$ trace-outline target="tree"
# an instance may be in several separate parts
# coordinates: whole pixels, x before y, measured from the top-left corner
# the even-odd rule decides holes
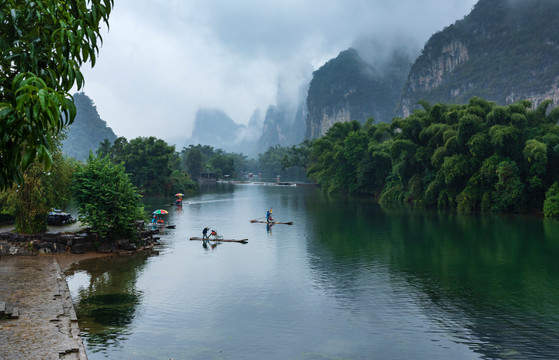
[[[45,231],[47,227],[46,220],[49,207],[47,203],[45,187],[46,175],[44,171],[38,162],[34,162],[24,173],[24,184],[20,186],[16,186],[13,199],[15,219],[16,224],[15,231],[22,233],[36,233]]]
[[[198,189],[198,185],[187,173],[175,169],[170,175],[166,185],[166,193],[183,193],[189,195],[196,193]]]
[[[181,159],[173,146],[169,145],[163,140],[152,137],[139,137],[128,141],[123,137],[118,137],[111,146],[107,139],[99,145],[96,153],[99,158],[107,156],[112,163],[122,163],[131,181],[143,195],[160,195],[179,192],[192,193],[198,190],[197,185],[181,167]],[[172,190],[179,187],[178,191]]]
[[[100,157],[110,156],[112,152],[112,145],[109,139],[105,138],[99,145],[98,149],[96,151],[96,155]]]
[[[46,230],[46,221],[48,212],[54,207],[64,209],[71,203],[71,189],[70,184],[71,178],[75,165],[72,159],[63,157],[58,140],[52,141],[57,144],[53,152],[53,163],[50,171],[46,172],[40,164],[36,161],[28,167],[24,174],[24,184],[20,185],[14,185],[9,189],[3,192],[3,196],[6,200],[6,211],[13,214],[16,221],[16,231],[23,233],[37,233]]]
[[[287,149],[287,153],[282,160],[282,164],[283,168],[296,167],[300,167],[306,169],[308,165],[310,156],[312,149],[312,140],[306,140],[296,146],[293,146]]]
[[[278,145],[271,147],[264,153],[258,155],[258,161],[260,166],[262,170],[262,175],[265,177],[274,177],[281,174],[283,169],[282,161],[286,154],[286,148],[281,147]]]
[[[529,168],[529,174],[535,176],[541,176],[545,173],[548,160],[547,153],[547,148],[546,144],[534,139],[529,139],[526,143],[523,153],[524,159],[527,164]]]
[[[202,151],[198,148],[190,148],[187,153],[186,158],[186,165],[188,173],[195,179],[199,177],[202,170],[203,165],[202,160]]]
[[[547,190],[543,208],[544,216],[548,217],[552,217],[556,218],[559,217],[559,183],[557,181]]]
[[[217,152],[210,160],[211,168],[218,178],[224,177],[222,175],[227,175],[234,176],[235,169],[234,158],[228,155],[221,152]]]
[[[123,162],[127,173],[129,173],[132,183],[144,194],[163,194],[166,182],[172,171],[171,166],[175,153],[174,145],[169,145],[163,140],[152,137],[139,137],[131,140],[123,146],[121,157],[115,156],[114,162]]]
[[[90,154],[86,165],[79,165],[73,179],[72,186],[75,199],[78,205],[79,220],[91,227],[91,229],[102,237],[112,238],[122,236],[130,236],[134,230],[134,221],[143,219],[143,210],[137,188],[133,186],[122,164],[114,165],[107,157],[99,158]]]
[[[0,4],[0,135],[0,189],[5,189],[13,183],[23,184],[23,172],[37,159],[47,170],[52,163],[51,152],[53,148],[51,137],[59,133],[64,126],[72,123],[77,111],[69,92],[75,85],[80,90],[85,82],[79,67],[90,60],[93,67],[99,49],[100,31],[100,23],[105,22],[108,26],[108,18],[114,4],[112,0],[70,0],[66,1],[48,0],[3,0]]]

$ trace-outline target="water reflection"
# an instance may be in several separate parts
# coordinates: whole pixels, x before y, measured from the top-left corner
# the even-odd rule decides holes
[[[169,208],[169,218],[178,228],[161,233],[160,256],[148,260],[147,256],[98,260],[75,267],[72,277],[80,284],[74,298],[89,354],[96,351],[106,358],[132,359],[207,358],[280,359],[372,358],[393,359],[504,359],[559,358],[559,261],[558,223],[534,217],[463,215],[453,213],[402,208],[384,209],[373,201],[324,196],[314,189],[216,186],[210,192],[187,200],[181,210]],[[250,239],[247,245],[226,243],[215,247],[189,239],[208,225],[234,238],[242,236]],[[263,216],[272,204],[276,218],[296,222],[292,225],[251,224],[248,220]],[[159,208],[169,199],[155,199],[152,206]]]
[[[143,270],[148,257],[158,253],[152,252],[127,256],[120,256],[114,255],[99,259],[83,260],[78,264],[73,265],[66,273],[66,277],[71,287],[72,296],[82,332],[83,337],[89,351],[96,352],[105,352],[112,347],[117,348],[127,339],[131,332],[130,325],[134,320],[137,309],[141,302],[143,296],[142,292],[136,290],[136,279]]]
[[[385,267],[396,282],[406,278],[406,290],[390,300],[402,306],[400,296],[411,297],[433,321],[452,335],[455,342],[465,344],[485,358],[555,358],[559,353],[559,272],[559,240],[556,235],[559,231],[557,222],[522,216],[461,215],[449,212],[432,212],[404,208],[382,209],[373,203],[348,199],[325,200],[318,207],[315,201],[310,201],[308,206],[314,222],[308,246],[310,262],[316,273],[317,282],[326,288],[331,288],[334,296],[341,294],[344,305],[355,306],[355,298],[351,294],[367,288],[363,281],[363,272],[370,268]],[[371,280],[375,276],[370,273],[365,277]],[[402,288],[401,283],[393,288]]]
[[[207,241],[203,241],[202,243],[202,247],[206,250],[214,250],[219,245],[223,243],[218,242]]]

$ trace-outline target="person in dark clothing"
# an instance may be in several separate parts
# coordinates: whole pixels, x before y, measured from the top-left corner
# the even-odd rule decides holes
[[[208,237],[207,233],[208,233],[209,228],[207,227],[205,227],[202,232],[203,234],[203,239],[207,239]]]

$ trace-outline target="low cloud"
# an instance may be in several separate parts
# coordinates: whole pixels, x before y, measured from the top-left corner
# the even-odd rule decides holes
[[[396,39],[406,39],[410,52],[418,51],[433,33],[468,14],[475,0],[428,0],[421,2],[406,0],[390,2],[382,0],[323,0],[262,2],[254,0],[225,1],[221,0],[192,1],[172,0],[121,0],[116,2],[109,20],[111,30],[103,35],[104,41],[95,68],[83,67],[86,80],[85,92],[94,101],[101,116],[116,133],[129,139],[139,136],[157,136],[173,143],[173,139],[190,137],[196,113],[200,108],[220,108],[239,124],[247,124],[255,110],[265,113],[267,107],[281,101],[293,101],[303,83],[309,81],[313,71],[348,47],[374,39],[380,49],[389,49]]]

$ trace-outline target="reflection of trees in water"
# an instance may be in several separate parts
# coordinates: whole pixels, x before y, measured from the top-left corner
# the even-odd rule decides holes
[[[82,310],[82,313],[87,313],[92,320],[101,325],[116,327],[122,327],[127,325],[133,320],[136,304],[137,306],[141,297],[137,295],[127,294],[112,294],[96,295],[85,298],[80,301],[80,306]]]
[[[110,347],[119,347],[121,341],[126,340],[129,333],[127,326],[131,323],[134,318],[135,310],[140,301],[140,295],[124,294],[116,294],[94,295],[86,298],[82,298],[77,309],[78,316],[80,320],[80,324],[87,332],[84,337],[87,341],[88,346],[95,352],[102,351]]]
[[[90,276],[88,285],[79,289],[77,298],[73,299],[82,334],[87,343],[88,348],[93,352],[99,352],[111,347],[119,347],[121,341],[126,340],[130,332],[128,328],[134,319],[137,307],[141,302],[143,294],[136,290],[136,281],[139,274],[143,271],[148,258],[154,254],[140,253],[135,255],[125,256],[113,256],[82,261],[71,268],[67,275],[71,276],[74,272],[84,271]]]
[[[309,228],[309,252],[311,265],[317,273],[317,280],[334,294],[338,292],[358,296],[359,286],[355,286],[363,275],[363,266],[387,269],[392,279],[405,279],[413,290],[414,301],[424,309],[429,317],[453,335],[454,341],[468,345],[472,350],[489,358],[555,358],[559,352],[559,288],[553,285],[559,283],[559,240],[556,235],[559,231],[559,224],[535,217],[521,216],[460,215],[455,213],[407,209],[402,207],[390,209],[382,209],[374,204],[347,199],[331,201],[308,202],[308,217],[314,222]]]

